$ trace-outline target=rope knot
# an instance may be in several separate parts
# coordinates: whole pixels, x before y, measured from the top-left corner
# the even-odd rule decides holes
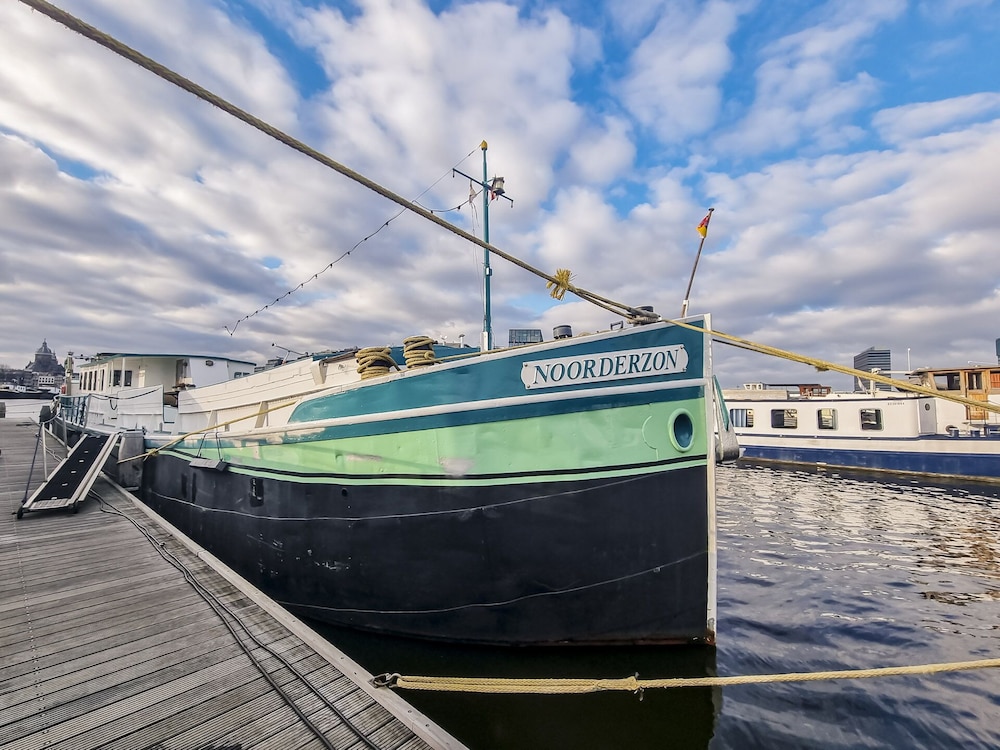
[[[570,288],[571,284],[572,275],[569,269],[557,269],[554,275],[555,281],[547,281],[546,288],[550,289],[550,296],[555,299],[562,300],[564,295]]]

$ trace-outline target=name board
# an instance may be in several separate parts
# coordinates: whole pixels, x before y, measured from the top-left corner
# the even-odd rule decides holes
[[[679,373],[686,371],[689,356],[682,344],[670,346],[647,348],[526,362],[522,362],[521,379],[527,389],[532,389],[584,384]]]

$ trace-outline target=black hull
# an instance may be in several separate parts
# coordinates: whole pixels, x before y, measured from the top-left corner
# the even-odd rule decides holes
[[[363,486],[303,483],[193,467],[182,459],[160,455],[145,462],[141,497],[147,505],[283,605],[299,615],[344,626],[424,638],[496,644],[713,642],[708,620],[709,549],[705,466],[674,470],[664,475],[545,484],[502,485],[483,487]]]

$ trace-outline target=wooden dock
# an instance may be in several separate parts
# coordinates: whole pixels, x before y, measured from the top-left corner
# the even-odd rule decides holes
[[[393,693],[372,687],[368,672],[176,531],[149,515],[135,499],[102,476],[78,512],[56,511],[31,513],[16,521],[15,514],[25,494],[43,481],[40,455],[30,483],[29,474],[39,429],[37,423],[0,418],[0,748],[70,750],[101,747],[139,750],[369,748],[389,750],[462,749],[461,744]],[[49,472],[66,450],[49,437]]]

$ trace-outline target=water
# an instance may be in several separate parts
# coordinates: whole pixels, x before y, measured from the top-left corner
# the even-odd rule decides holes
[[[40,413],[43,405],[49,406],[53,401],[50,399],[18,399],[4,400],[0,399],[0,403],[5,404],[6,410],[6,419],[14,421],[29,421],[38,422]]]
[[[494,649],[438,645],[323,628],[330,639],[371,671],[421,675],[535,677],[658,677],[761,674],[871,668],[1000,657],[1000,488],[875,479],[859,475],[727,465],[718,472],[719,613],[718,648]],[[508,696],[401,691],[402,696],[474,750],[518,750],[572,748],[1000,748],[1000,668],[922,676],[898,676],[860,680],[659,690],[569,696]]]

